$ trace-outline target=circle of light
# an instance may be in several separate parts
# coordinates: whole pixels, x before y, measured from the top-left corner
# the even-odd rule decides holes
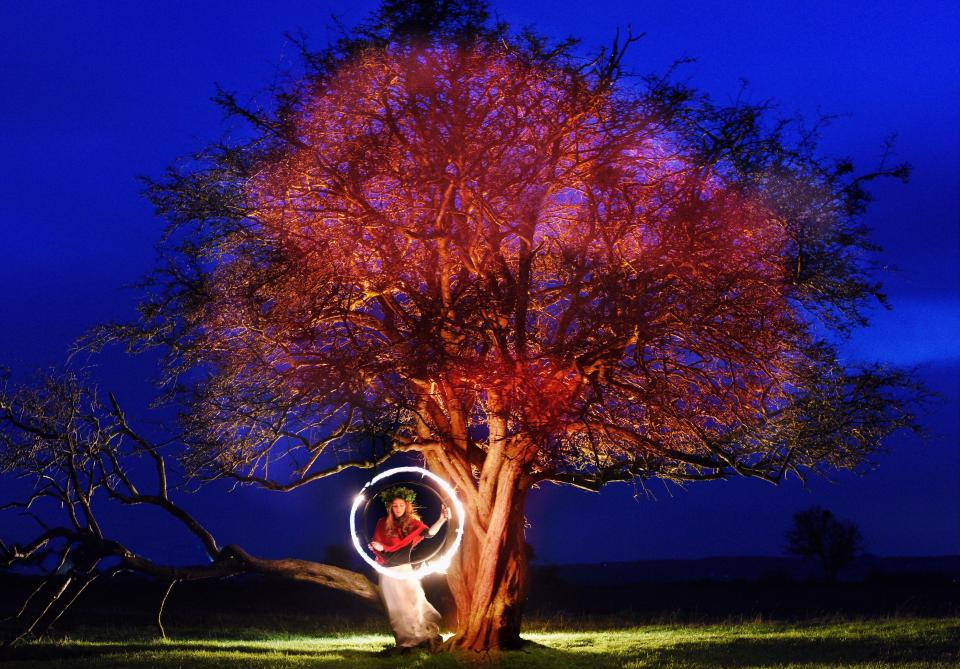
[[[465,512],[461,502],[450,485],[437,475],[421,467],[405,466],[389,469],[379,474],[369,481],[354,498],[350,516],[350,529],[354,547],[363,560],[381,574],[397,579],[419,579],[431,574],[445,571],[449,566],[462,541],[464,530]],[[401,473],[415,473],[429,479],[438,485],[452,502],[458,523],[453,543],[445,553],[437,559],[426,561],[410,571],[395,571],[380,564],[368,555],[361,544],[357,528],[357,510],[367,499],[367,490],[379,481]]]

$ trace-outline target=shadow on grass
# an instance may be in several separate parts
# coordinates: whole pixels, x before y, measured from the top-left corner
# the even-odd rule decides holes
[[[157,642],[108,643],[92,642],[76,643],[46,643],[40,642],[12,647],[0,650],[0,661],[32,661],[92,659],[143,654],[181,655],[212,654],[240,654],[250,656],[252,660],[259,656],[269,656],[275,659],[286,657],[293,659],[306,658],[322,662],[325,657],[339,661],[345,659],[369,659],[381,657],[379,646],[369,651],[358,650],[354,648],[290,648],[239,643],[209,643],[201,641],[179,642],[175,641]]]
[[[489,666],[482,656],[466,656],[453,653],[429,654],[425,651],[417,650],[402,654],[384,653],[382,644],[370,644],[370,650],[361,650],[345,642],[343,647],[293,648],[253,645],[245,643],[216,643],[200,641],[119,643],[95,642],[73,643],[33,643],[0,650],[0,663],[26,667],[215,667],[220,666],[255,667],[313,667],[330,665],[358,668],[408,666],[430,668]],[[560,650],[528,641],[522,649],[505,653],[497,658],[494,666],[534,668],[561,667],[596,667],[596,658],[573,652]]]
[[[683,642],[667,648],[653,649],[639,652],[631,666],[637,668],[675,666],[705,669],[736,666],[775,667],[786,665],[833,667],[848,665],[879,664],[883,666],[892,666],[920,662],[954,663],[960,661],[960,652],[956,639],[902,638],[894,637],[889,639],[864,637],[845,639],[792,638],[778,637],[769,639],[747,638],[715,639],[702,642]]]

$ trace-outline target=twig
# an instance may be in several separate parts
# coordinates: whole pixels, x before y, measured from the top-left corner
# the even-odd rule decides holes
[[[169,584],[164,594],[159,607],[157,615],[157,624],[160,636],[163,640],[168,640],[162,622],[162,617],[165,605],[170,594],[174,586],[178,581],[178,579],[172,579]]]

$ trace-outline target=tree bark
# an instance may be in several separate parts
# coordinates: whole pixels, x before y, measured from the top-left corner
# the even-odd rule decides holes
[[[518,472],[507,466],[501,473],[497,487],[497,495],[489,514],[478,514],[479,527],[466,527],[463,544],[448,574],[448,582],[457,610],[456,634],[448,643],[448,647],[478,652],[488,652],[519,647],[522,615],[526,596],[527,574],[527,553],[524,538],[524,505],[527,489]]]

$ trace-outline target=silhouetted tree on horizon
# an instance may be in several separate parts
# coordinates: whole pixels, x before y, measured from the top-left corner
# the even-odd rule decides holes
[[[817,506],[793,514],[793,523],[787,534],[786,552],[810,560],[816,560],[821,566],[828,582],[835,582],[840,571],[851,564],[864,550],[863,536],[853,522],[837,519],[831,511]]]

